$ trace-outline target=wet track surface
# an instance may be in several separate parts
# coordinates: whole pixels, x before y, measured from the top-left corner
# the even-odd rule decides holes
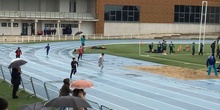
[[[84,89],[87,93],[86,98],[93,101],[111,108],[115,110],[218,110],[220,107],[220,96],[219,91],[220,81],[216,79],[212,79],[192,81],[187,81],[169,78],[152,74],[145,72],[127,69],[123,66],[150,65],[160,65],[160,64],[132,59],[109,55],[104,56],[105,61],[104,64],[104,71],[100,73],[97,61],[100,54],[83,54],[83,61],[79,61],[79,65],[77,75],[73,76],[73,80],[82,79],[88,80],[94,83],[94,87],[92,88]],[[0,56],[0,63],[7,66],[15,56],[15,51],[18,46],[22,48],[23,55],[20,57],[28,62],[28,63],[22,67],[23,73],[43,81],[61,81],[65,78],[68,78],[70,73],[70,66],[72,55],[72,50],[79,47],[80,43],[79,41],[74,41],[70,42],[64,42],[50,43],[51,49],[48,57],[44,49],[47,43],[29,44],[0,44],[0,48],[2,52]],[[86,41],[86,45],[92,45],[121,43],[136,43],[140,41],[136,40],[104,40],[100,41]],[[173,40],[174,43],[186,43],[190,44],[195,41],[181,40],[177,41]],[[63,83],[54,83],[59,89]],[[157,42],[157,40],[147,40],[144,42]],[[211,43],[213,41],[207,41],[207,43]]]

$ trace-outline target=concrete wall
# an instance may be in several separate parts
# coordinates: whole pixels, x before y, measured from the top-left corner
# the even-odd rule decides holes
[[[59,12],[69,12],[69,0],[60,0],[59,3]]]
[[[58,10],[57,4],[59,3],[58,0],[46,0],[46,11],[49,12],[57,12]]]
[[[83,33],[84,34],[94,34],[94,28],[95,22],[82,22],[81,26],[81,30]]]
[[[4,35],[11,35],[11,27],[2,27],[1,24],[4,23],[8,23],[6,24],[11,23],[10,21],[2,20],[0,22],[0,34],[1,36],[4,32]],[[18,27],[13,27],[13,34],[16,35],[20,35],[21,33],[21,21],[14,21],[14,23],[18,23]]]
[[[87,13],[87,0],[77,0],[76,3],[76,12],[79,13]]]
[[[87,11],[88,13],[92,13],[95,14],[95,2],[97,1],[93,0],[88,0],[87,4],[88,8],[87,6]]]
[[[40,0],[22,0],[24,1],[24,5],[23,9],[26,11],[40,11],[41,9],[39,8],[41,8],[40,4]]]
[[[104,22],[104,35],[111,35],[128,34],[141,34],[158,33],[199,33],[200,24],[183,24],[175,23],[177,24],[169,23],[110,23],[106,22],[105,24]],[[218,25],[207,25],[206,28],[206,32],[220,32],[220,26]]]
[[[6,10],[11,11],[19,10],[19,0],[1,0],[1,5],[0,6],[2,10]]]

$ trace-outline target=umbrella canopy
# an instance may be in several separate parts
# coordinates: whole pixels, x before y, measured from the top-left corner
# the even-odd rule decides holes
[[[77,31],[79,32],[76,32],[74,36],[75,36],[79,35],[83,33],[82,31]]]
[[[27,61],[23,60],[20,58],[15,58],[17,59],[13,59],[9,66],[8,67],[8,68],[12,68],[19,67],[27,63]]]
[[[87,101],[78,97],[72,96],[60,96],[62,97],[58,97],[51,100],[47,103],[44,105],[47,107],[66,107],[81,108],[91,108],[91,107]]]
[[[70,87],[81,89],[93,87],[94,86],[93,83],[86,80],[77,80],[73,82],[70,84]]]
[[[31,104],[29,104],[21,106],[19,110],[51,110],[49,108],[45,107],[44,106],[42,103],[38,102]]]

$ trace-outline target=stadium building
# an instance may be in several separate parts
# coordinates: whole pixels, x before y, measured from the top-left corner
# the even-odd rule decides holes
[[[132,34],[161,33],[199,33],[199,28],[201,16],[202,0],[0,0],[0,34],[7,35],[20,35],[43,34],[45,28],[48,32],[48,30],[55,30],[54,34],[59,35],[67,33],[65,29],[67,28],[71,28],[71,32],[74,33],[78,31],[82,31],[86,34],[101,34],[105,35]],[[208,2],[206,32],[220,32],[220,0],[208,0]]]

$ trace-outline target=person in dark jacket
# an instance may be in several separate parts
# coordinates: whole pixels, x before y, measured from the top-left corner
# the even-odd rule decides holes
[[[157,49],[158,53],[161,53],[161,49],[162,45],[160,42],[160,40],[157,46]]]
[[[215,41],[211,44],[212,56],[216,55],[215,54],[215,47],[216,41]]]
[[[50,47],[49,42],[46,47],[45,45],[46,53],[47,56],[49,53]]]
[[[69,78],[65,78],[63,81],[63,86],[61,87],[59,96],[67,96],[71,93],[72,95],[72,91],[69,86],[70,86],[70,79]]]
[[[74,74],[74,76],[77,71],[78,62],[77,62],[75,57],[72,58],[71,66],[72,68],[71,67],[70,79],[72,78],[72,74]]]
[[[63,85],[60,90],[59,97],[63,96],[67,96],[71,93],[73,96],[73,93],[71,89],[70,88],[70,79],[69,78],[65,78],[63,81]],[[66,107],[61,107],[60,110],[65,110]]]
[[[192,45],[192,55],[195,55],[195,42],[193,42]]]
[[[216,65],[216,60],[214,56],[210,55],[211,56],[208,56],[206,63],[206,65],[208,69],[208,76],[210,76],[211,70],[213,67],[214,71],[214,72],[217,78],[218,76]]]
[[[200,54],[203,55],[203,45],[204,44],[200,43],[200,47],[199,56]]]
[[[172,44],[172,40],[169,45],[170,53],[171,54],[173,54],[174,51],[173,50],[175,47],[173,43]]]
[[[12,98],[15,99],[19,98],[18,97],[17,93],[18,91],[21,80],[21,71],[20,67],[16,67],[18,68],[12,68],[11,78],[11,82],[13,86],[12,94]]]

